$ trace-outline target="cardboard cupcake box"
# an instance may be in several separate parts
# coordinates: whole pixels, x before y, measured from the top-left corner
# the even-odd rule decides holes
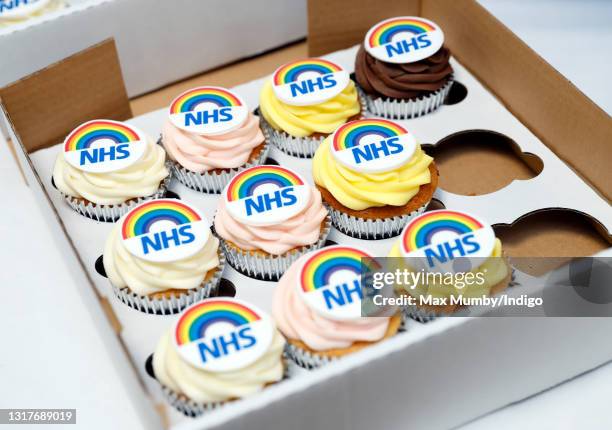
[[[123,79],[130,97],[150,91],[169,83],[233,61],[266,51],[302,38],[306,35],[306,1],[267,0],[256,3],[229,5],[222,0],[195,0],[183,1],[178,8],[175,2],[143,0],[61,0],[65,7],[20,23],[0,28],[0,50],[5,61],[0,69],[0,87],[110,37],[115,39],[122,66]],[[195,43],[197,39],[214,39],[220,34],[224,35],[224,49],[204,49],[207,44]],[[158,31],[169,24],[175,25],[172,32]],[[240,34],[258,34],[256,38],[243,39]],[[230,28],[240,28],[241,32],[223,31]],[[10,0],[3,2],[12,6],[18,0]],[[0,124],[0,132],[6,135],[4,124]]]
[[[126,120],[154,137],[158,135],[167,110],[163,109],[132,118],[113,40],[101,43],[0,90],[2,108],[26,178],[39,197],[56,235],[58,249],[71,263],[85,305],[97,319],[108,348],[116,355],[117,377],[123,380],[145,425],[152,428],[194,429],[226,426],[250,428],[359,428],[412,426],[434,428],[454,426],[542,390],[612,359],[612,347],[606,339],[612,327],[609,319],[505,318],[445,318],[425,324],[413,321],[397,336],[316,371],[290,367],[290,378],[258,394],[192,420],[175,411],[163,400],[159,386],[147,373],[146,363],[160,335],[177,317],[140,313],[118,302],[100,268],[99,258],[112,224],[99,223],[74,214],[51,184],[51,171],[60,143],[73,127],[91,118]],[[562,255],[566,241],[574,241],[565,255],[589,255],[609,247],[612,217],[607,199],[612,193],[605,159],[610,160],[610,149],[603,144],[608,118],[475,2],[422,2],[408,2],[385,15],[418,14],[440,23],[454,56],[452,62],[457,82],[446,104],[433,114],[401,122],[442,160],[440,171],[461,179],[441,185],[435,196],[437,205],[476,213],[498,227],[498,232],[514,245],[513,228],[549,210],[552,226],[574,211],[585,229],[563,230],[538,242],[539,247],[510,247],[510,255],[549,256]],[[443,151],[475,142],[508,147],[527,163],[530,179],[514,180],[497,191],[468,195],[482,185],[482,173],[471,171],[468,157],[462,172]],[[356,1],[343,29],[320,23],[341,10],[317,0],[310,3],[310,49],[315,55],[359,41],[370,24],[384,17],[369,14],[367,1]],[[221,292],[250,302],[269,311],[275,283],[255,280],[226,267]],[[201,194],[174,182],[170,189],[212,220],[218,196]],[[386,255],[395,239],[360,241],[332,229],[329,241],[357,245],[376,255]],[[311,182],[311,160],[294,158],[273,148],[269,162],[291,167]],[[262,79],[233,88],[252,109],[256,108]],[[356,46],[325,57],[352,71]],[[530,275],[517,271],[517,284],[510,294],[533,294],[539,291],[519,284]],[[37,105],[26,102],[34,93],[45,95]],[[432,414],[432,404],[444,408],[444,414]],[[496,159],[485,152],[479,155],[494,164]],[[446,191],[446,186],[463,194]]]

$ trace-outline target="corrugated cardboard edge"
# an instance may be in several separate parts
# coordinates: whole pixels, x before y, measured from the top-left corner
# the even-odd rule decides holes
[[[559,157],[608,201],[612,198],[612,171],[609,164],[612,159],[612,120],[605,112],[485,9],[474,0],[422,0],[422,15],[438,22],[447,35],[453,54],[464,65],[524,124]]]
[[[135,405],[138,411],[146,417],[145,421],[152,425],[158,424],[151,420],[147,410],[143,410],[141,403],[143,398],[153,404],[153,400],[130,355],[127,347],[120,334],[122,328],[107,299],[99,294],[70,236],[29,156],[32,151],[56,144],[74,127],[85,120],[80,117],[94,113],[94,118],[130,119],[131,112],[122,79],[115,44],[111,38],[59,62],[53,64],[0,90],[0,112],[8,123],[12,144],[19,146],[21,150],[16,152],[20,168],[27,165],[26,183],[36,183],[35,192],[43,195],[54,217],[61,234],[56,235],[73,253],[79,267],[74,272],[83,277],[89,288],[80,290],[85,306],[93,300],[100,304],[99,308],[108,324],[106,327],[115,341],[108,344],[111,352],[120,353],[123,360],[115,360],[115,365],[119,367],[120,376],[131,375],[144,396],[131,396],[140,403]],[[44,104],[35,104],[30,108],[19,98],[34,94],[33,88],[45,93],[46,85],[55,102]],[[84,106],[94,105],[89,99],[79,100],[79,94],[92,95],[109,92],[116,92],[99,100],[102,104],[83,109],[89,112],[85,113],[70,101],[82,102]],[[49,117],[55,120],[55,124],[44,123],[41,128],[46,131],[34,130],[38,123],[32,120],[32,109],[52,113]],[[102,70],[101,76],[93,69],[101,60],[108,62],[109,67]],[[44,133],[60,133],[61,138],[46,138]],[[76,85],[71,85],[70,76],[75,77]],[[63,75],[63,85],[55,86]],[[63,92],[61,88],[69,88],[68,92]],[[96,86],[92,79],[98,79]],[[55,105],[59,111],[51,109]],[[129,373],[125,372],[125,367],[129,368]],[[167,421],[162,413],[162,421]]]
[[[123,80],[114,40],[108,39],[93,46],[8,85],[0,89],[0,99],[10,114],[10,119],[19,139],[29,153],[61,142],[70,131],[83,122],[97,118],[123,120],[133,117]]]
[[[608,115],[487,11],[474,0],[438,0],[388,1],[382,6],[366,0],[339,0],[332,3],[324,0],[309,0],[309,51],[311,55],[318,55],[359,43],[370,26],[385,17],[416,14],[430,18],[442,26],[454,56],[467,68],[524,124],[560,158],[608,202],[612,197],[612,170],[609,165],[612,155],[612,120]],[[337,16],[342,16],[342,26],[337,25]],[[374,9],[385,10],[382,15]]]
[[[308,0],[308,32],[307,39],[310,56],[317,56],[349,47],[361,42],[366,32],[370,26],[385,18],[401,15],[420,15],[420,0],[386,0],[382,1],[362,0]]]

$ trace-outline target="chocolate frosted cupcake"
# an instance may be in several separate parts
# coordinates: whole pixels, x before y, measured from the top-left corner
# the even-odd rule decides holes
[[[443,44],[444,38],[442,30],[434,23],[426,19],[413,17],[399,17],[382,21],[371,28],[357,54],[355,66],[356,81],[365,95],[365,100],[368,112],[378,116],[389,118],[403,119],[421,116],[438,108],[443,102],[452,84],[453,71],[449,62],[450,52]]]

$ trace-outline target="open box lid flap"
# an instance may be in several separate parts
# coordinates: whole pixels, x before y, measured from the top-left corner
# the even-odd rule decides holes
[[[108,39],[102,42],[19,80],[0,89],[0,101],[17,137],[28,152],[54,145],[64,140],[67,134],[81,123],[93,119],[105,119],[124,120],[129,119],[132,115],[124,83],[114,40]]]
[[[310,55],[315,56],[360,43],[370,26],[384,18],[403,15],[420,15],[432,19],[444,29],[447,42],[454,56],[500,99],[505,106],[559,157],[564,161],[605,198],[612,199],[612,170],[609,165],[612,160],[612,119],[607,114],[479,4],[473,0],[438,0],[386,1],[383,9],[380,4],[366,0],[339,0],[332,2],[324,0],[309,0],[309,33],[308,38]],[[337,25],[337,16],[342,16],[342,25]]]

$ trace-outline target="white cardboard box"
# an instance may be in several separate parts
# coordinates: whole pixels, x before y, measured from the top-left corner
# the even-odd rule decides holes
[[[130,97],[142,94],[183,78],[304,38],[306,34],[306,0],[182,0],[177,2],[161,0],[68,0],[69,6],[64,9],[0,30],[0,83],[1,87],[110,37],[116,41],[127,91]],[[5,130],[5,125],[0,123],[0,129]]]
[[[173,411],[168,414],[172,429],[219,428],[224,425],[233,428],[400,428],[408,423],[414,427],[445,428],[459,424],[487,412],[535,393],[612,359],[612,345],[605,340],[612,328],[611,319],[505,318],[448,318],[425,324],[412,322],[405,333],[313,372],[292,368],[292,378],[269,388],[261,393],[194,420],[186,418]],[[461,196],[440,190],[435,196],[449,208],[467,209],[480,215],[493,224],[509,224],[528,212],[551,207],[584,208],[608,230],[612,230],[612,217],[607,203],[582,181],[523,125],[462,66],[455,62],[456,78],[468,88],[468,97],[459,104],[443,107],[433,114],[406,123],[422,141],[434,143],[456,132],[468,129],[487,129],[502,133],[517,142],[522,151],[534,154],[544,162],[544,170],[534,179],[514,182],[496,193],[477,197]],[[96,292],[83,284],[84,305],[97,308],[96,294],[107,298],[123,329],[119,338],[104,319],[100,317],[100,329],[117,360],[118,377],[123,378],[145,423],[158,426],[152,402],[161,403],[159,388],[144,372],[144,361],[152,351],[161,331],[176,317],[144,315],[128,308],[113,297],[106,280],[95,272],[94,265],[111,225],[84,219],[70,210],[50,184],[51,168],[57,149],[51,147],[30,154],[31,163],[20,153],[23,165],[42,202],[49,196],[51,206],[42,203],[51,218],[55,212],[64,223],[53,226],[66,257],[73,260],[75,275],[85,283],[93,282]],[[229,268],[224,275],[237,286],[237,296],[269,310],[273,284],[251,280]],[[173,188],[184,199],[194,203],[211,219],[214,212],[216,196],[203,196],[176,183]],[[358,241],[334,231],[330,239],[343,243],[358,243],[377,255],[385,255],[394,240]],[[154,137],[158,134],[165,112],[160,110],[130,120]],[[280,163],[294,168],[309,179],[309,160],[299,160],[273,150],[271,156]],[[250,106],[255,106],[262,79],[235,88]],[[352,71],[355,49],[333,53],[328,57]],[[519,285],[512,292],[517,294],[535,292]],[[128,366],[122,347],[135,365],[137,374]],[[569,193],[551,192],[551,182]],[[143,380],[151,399],[137,384]],[[435,407],[444,408],[444,414],[431,414]],[[70,241],[76,247],[79,259],[70,251]],[[517,195],[525,196],[515,205]],[[36,173],[42,182],[37,188]]]

